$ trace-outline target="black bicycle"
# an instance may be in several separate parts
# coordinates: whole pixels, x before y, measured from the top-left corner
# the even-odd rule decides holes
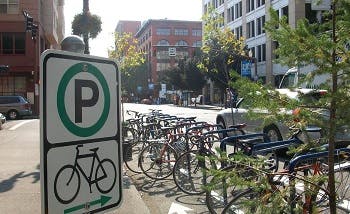
[[[106,158],[101,160],[98,155],[97,152],[99,148],[94,148],[90,149],[91,153],[83,154],[79,154],[79,148],[84,146],[82,145],[76,145],[76,153],[75,160],[73,165],[68,164],[63,166],[57,173],[55,177],[54,186],[54,191],[56,198],[59,202],[63,204],[67,204],[73,201],[77,196],[79,192],[81,183],[80,175],[81,173],[87,182],[88,182],[91,194],[92,192],[91,186],[95,183],[99,192],[105,194],[112,190],[116,182],[116,168],[112,160]],[[91,166],[89,173],[85,173],[82,167],[77,160],[81,159],[85,159],[86,158],[92,158]]]

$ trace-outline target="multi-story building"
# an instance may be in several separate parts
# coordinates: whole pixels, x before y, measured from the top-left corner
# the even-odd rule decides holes
[[[146,55],[146,61],[148,64],[148,81],[149,89],[153,89],[154,85],[160,85],[159,77],[164,71],[173,66],[177,66],[178,62],[183,59],[193,57],[196,49],[200,48],[202,45],[202,21],[192,21],[170,20],[165,19],[155,20],[151,19],[144,22],[141,27],[135,35],[139,42],[139,49],[143,51]],[[157,96],[157,92],[152,93]]]
[[[277,85],[283,75],[288,70],[289,69],[273,62],[274,58],[276,57],[273,52],[278,44],[270,39],[268,37],[264,30],[265,21],[269,19],[269,9],[272,7],[280,16],[287,16],[289,24],[293,27],[295,27],[298,19],[305,17],[310,20],[317,20],[318,12],[312,9],[311,0],[202,0],[202,9],[203,13],[208,11],[209,7],[213,7],[218,14],[224,18],[224,26],[230,28],[238,38],[242,36],[246,39],[246,43],[252,54],[252,57],[256,59],[257,74],[253,71],[251,75],[253,79],[258,77],[273,85]],[[302,69],[309,69],[308,66]]]
[[[40,55],[45,49],[52,48],[54,49],[59,48],[64,35],[64,16],[63,12],[64,0],[43,0],[39,1],[31,0],[5,0],[0,2],[0,68],[3,72],[0,72],[0,95],[21,95],[27,98],[33,105],[33,109],[35,113],[39,112],[39,64]],[[33,18],[33,24],[39,26],[34,36],[32,32],[26,32],[26,20],[23,11]]]
[[[117,25],[115,32],[120,34],[125,33],[132,33],[132,35],[135,35],[140,28],[141,26],[141,21],[122,20],[120,20]]]

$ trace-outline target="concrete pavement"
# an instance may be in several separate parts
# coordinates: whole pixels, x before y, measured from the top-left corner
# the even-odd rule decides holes
[[[32,120],[17,130],[9,130],[17,121],[8,122],[5,126],[3,130],[0,130],[0,213],[9,214],[36,214],[41,213],[40,173],[40,152],[39,133],[32,130],[38,130],[39,120]],[[150,212],[130,178],[124,175],[123,178],[123,200],[120,207],[108,213],[112,214],[149,214]],[[37,128],[29,128],[31,126]]]

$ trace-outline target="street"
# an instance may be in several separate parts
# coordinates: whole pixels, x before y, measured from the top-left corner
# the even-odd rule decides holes
[[[9,120],[0,132],[0,209],[1,213],[9,213],[13,214],[28,213],[41,213],[40,194],[40,144],[39,119],[26,119],[24,120]],[[133,199],[141,197],[148,208],[150,213],[154,214],[173,213],[208,213],[204,201],[205,196],[189,196],[177,189],[171,178],[161,181],[154,182],[142,175],[137,175],[127,172],[129,179],[125,177],[123,190],[124,194],[124,201],[121,207],[110,213],[148,213],[137,209],[138,205],[133,205]],[[171,105],[153,105],[131,104],[127,103],[122,105],[124,110],[130,109],[142,112],[147,112],[151,109],[161,109],[162,112],[183,117],[195,116],[200,121],[214,122],[216,113],[221,108],[216,108],[208,106],[188,107],[179,107]],[[134,186],[127,183],[129,182],[135,185],[139,195],[135,196],[132,190]],[[127,209],[124,205],[128,205]]]

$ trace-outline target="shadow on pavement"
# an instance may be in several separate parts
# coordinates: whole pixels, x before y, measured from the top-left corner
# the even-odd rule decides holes
[[[0,182],[0,193],[6,192],[11,190],[11,188],[12,190],[15,184],[19,179],[20,178],[24,177],[23,176],[24,171],[23,171],[21,172],[20,172],[14,175],[8,179],[4,180]]]

